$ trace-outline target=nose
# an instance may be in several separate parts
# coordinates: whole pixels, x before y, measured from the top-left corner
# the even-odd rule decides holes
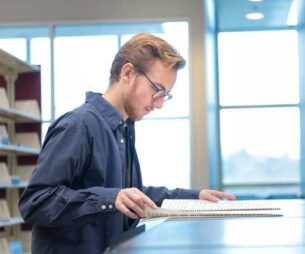
[[[160,98],[153,101],[153,108],[161,109],[163,107],[164,99],[165,98]]]

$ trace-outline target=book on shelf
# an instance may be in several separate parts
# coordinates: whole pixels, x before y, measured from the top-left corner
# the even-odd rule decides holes
[[[5,238],[0,238],[0,253],[3,254],[8,254],[12,253],[10,251],[8,240]]]
[[[8,208],[7,201],[4,199],[0,199],[0,220],[5,220],[10,219],[10,213]]]
[[[30,165],[18,165],[16,168],[16,172],[18,176],[20,176],[21,181],[25,181],[25,182],[29,181],[31,175],[36,165],[32,165],[32,164]]]
[[[166,217],[230,217],[253,216],[282,216],[281,208],[270,203],[265,201],[232,201],[222,200],[216,203],[203,200],[181,199],[165,199],[160,207],[156,210],[151,209],[147,207],[145,214],[145,218]]]
[[[21,254],[25,253],[23,251],[22,244],[20,240],[12,240],[14,241],[10,241],[9,244],[10,253],[13,254]]]
[[[11,182],[11,181],[8,169],[6,163],[2,162],[0,162],[0,185],[3,184],[7,184]]]
[[[2,124],[0,124],[0,144],[7,145],[10,143],[10,139],[8,134],[6,126]]]
[[[1,87],[0,88],[0,107],[7,108],[9,108],[9,103],[7,95],[5,88]]]
[[[20,111],[28,113],[38,118],[42,117],[41,116],[41,113],[39,108],[38,101],[33,99],[31,99],[26,100],[19,100],[15,101],[15,106],[14,104],[15,109],[19,110]]]
[[[24,146],[32,148],[39,149],[41,148],[41,146],[38,134],[35,132],[19,132],[17,133],[16,134],[16,139],[17,145]]]

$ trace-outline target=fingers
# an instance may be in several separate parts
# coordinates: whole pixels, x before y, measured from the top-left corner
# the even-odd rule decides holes
[[[142,192],[144,205],[144,211],[146,207],[147,206],[154,210],[158,208],[156,204],[147,196],[143,193]]]
[[[136,190],[128,189],[122,189],[118,194],[115,204],[116,208],[120,211],[127,216],[131,218],[136,219],[140,216],[141,218],[144,214],[144,205],[139,193],[138,194]]]
[[[235,198],[235,196],[229,193],[218,191],[216,191],[212,190],[214,191],[209,191],[211,195],[213,195],[217,197],[218,198],[225,198],[230,200],[234,200]]]
[[[218,202],[219,200],[219,198],[218,198],[208,191],[201,191],[199,197],[199,199],[201,199],[213,202]]]
[[[231,194],[224,192],[213,190],[202,190],[199,195],[199,199],[202,199],[207,200],[213,202],[218,202],[220,199],[225,198],[230,200],[234,200],[235,198],[235,196]]]
[[[128,189],[123,189],[119,192],[115,203],[116,209],[123,213],[125,215],[131,218],[136,219],[139,217],[144,217],[145,213],[145,207],[148,206],[153,209],[156,209],[157,207],[153,201],[143,193],[137,189],[135,188],[126,188]]]
[[[133,212],[129,209],[122,203],[118,203],[117,205],[116,203],[116,209],[125,215],[130,218],[135,219],[139,218],[139,216],[135,213]]]

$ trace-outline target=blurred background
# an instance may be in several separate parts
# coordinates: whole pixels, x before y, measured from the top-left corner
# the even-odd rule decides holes
[[[143,172],[144,185],[164,185],[171,187],[213,188],[232,192],[242,198],[277,198],[304,197],[305,167],[304,154],[305,118],[304,105],[305,99],[304,0],[157,0],[153,1],[141,0],[59,0],[48,1],[34,0],[12,0],[0,2],[0,48],[27,62],[41,66],[42,80],[41,94],[43,123],[42,140],[51,122],[64,113],[82,104],[87,90],[103,93],[108,85],[109,69],[114,55],[120,46],[134,34],[140,32],[149,32],[160,36],[171,42],[187,60],[187,66],[179,72],[178,80],[173,92],[174,98],[164,105],[164,109],[153,113],[137,124],[136,144]]]

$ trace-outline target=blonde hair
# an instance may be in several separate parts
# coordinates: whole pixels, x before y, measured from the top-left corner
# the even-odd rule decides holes
[[[145,33],[139,33],[133,37],[120,48],[113,61],[112,66],[110,72],[110,85],[114,82],[119,80],[120,73],[122,68],[124,64],[129,63],[133,64],[136,71],[142,73],[146,73],[151,63],[157,59],[173,68],[177,70],[183,68],[185,64],[185,60],[169,43],[162,39],[158,37],[151,34]]]

